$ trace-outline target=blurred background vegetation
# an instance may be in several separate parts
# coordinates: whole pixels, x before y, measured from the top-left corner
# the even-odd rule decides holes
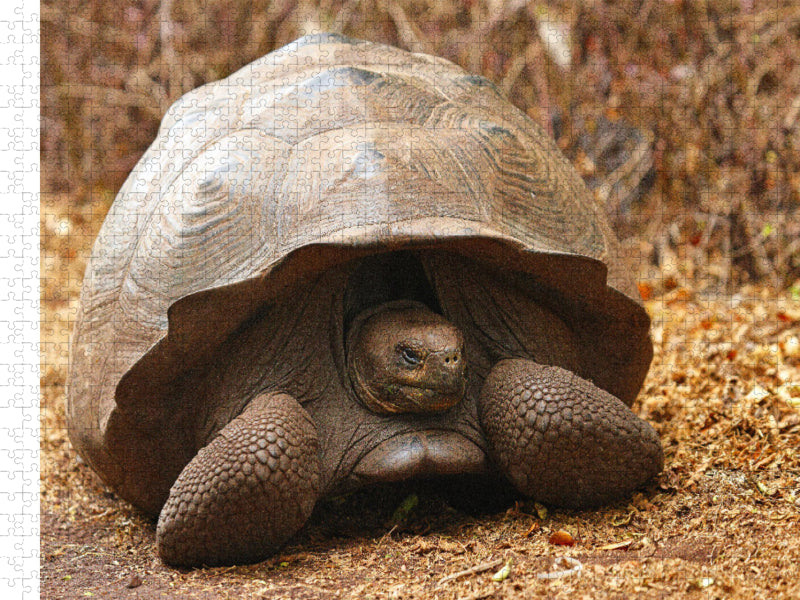
[[[75,215],[103,215],[125,178],[155,136],[161,116],[180,95],[208,81],[222,78],[254,59],[307,33],[330,31],[442,56],[495,82],[516,105],[551,133],[604,205],[624,245],[642,268],[644,296],[684,285],[698,291],[728,292],[751,280],[800,292],[800,6],[796,1],[712,0],[583,0],[577,1],[457,0],[44,0],[41,7],[42,41],[42,191],[46,202],[67,202]]]

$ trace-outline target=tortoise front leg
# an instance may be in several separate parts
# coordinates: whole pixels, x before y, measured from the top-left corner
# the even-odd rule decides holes
[[[636,415],[620,400],[567,370],[557,367],[543,366],[526,359],[501,360],[492,370],[484,383],[479,403],[480,419],[489,443],[491,456],[519,491],[536,500],[561,506],[576,507],[595,505],[610,502],[628,494],[660,471],[663,465],[663,455],[658,435],[651,426]]]
[[[171,489],[169,497],[161,512],[157,528],[158,555],[168,564],[185,566],[214,565],[257,562],[275,551],[302,526],[310,515],[319,493],[318,441],[316,429],[309,415],[293,397],[283,393],[269,393],[257,397],[250,402],[242,414],[228,424],[183,470]]]

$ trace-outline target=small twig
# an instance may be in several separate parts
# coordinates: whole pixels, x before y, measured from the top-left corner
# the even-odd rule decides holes
[[[527,5],[527,0],[514,0],[503,4],[500,9],[493,14],[489,19],[485,20],[482,26],[473,32],[473,41],[478,42],[485,41],[496,26],[502,23],[507,23],[513,19],[519,11],[523,10]]]
[[[628,160],[607,176],[603,182],[595,191],[595,195],[605,207],[614,189],[618,184],[623,185],[628,189],[619,193],[617,205],[634,190],[645,177],[652,167],[653,162],[652,149],[654,137],[651,132],[644,130],[639,130],[644,134],[644,138],[633,150]]]
[[[101,513],[93,515],[90,516],[89,519],[93,520],[102,518],[113,512],[114,509],[110,508],[108,509],[107,509]]]
[[[462,577],[479,573],[496,568],[505,562],[503,559],[498,559],[493,561],[477,565],[465,570],[450,575],[443,578],[437,583],[437,587],[440,587],[446,583]]]
[[[173,0],[161,0],[158,10],[159,25],[159,37],[161,45],[160,70],[160,79],[166,93],[166,101],[161,109],[165,112],[171,103],[182,93],[181,76],[181,70],[177,60],[177,56],[174,46],[174,39],[178,25],[172,19]]]
[[[397,27],[399,37],[405,46],[412,52],[431,52],[432,48],[430,44],[414,22],[410,20],[400,4],[394,0],[387,0],[384,4],[384,9],[389,15]]]
[[[636,18],[640,26],[645,26],[650,15],[652,8],[653,4],[653,0],[645,0],[642,4],[637,12]]]
[[[386,538],[391,536],[394,531],[399,527],[396,523],[388,532],[384,534],[376,544],[376,548],[380,547],[380,545],[384,542]]]
[[[783,130],[790,131],[793,127],[797,119],[800,114],[800,95],[797,95],[793,100],[788,111],[784,117],[782,124]]]
[[[510,65],[507,69],[505,75],[500,83],[500,87],[507,96],[509,96],[514,85],[527,66],[527,51],[517,56],[512,60]]]

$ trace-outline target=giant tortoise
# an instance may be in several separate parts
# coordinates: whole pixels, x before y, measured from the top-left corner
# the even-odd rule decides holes
[[[590,506],[622,498],[662,469],[662,450],[656,432],[629,409],[652,360],[649,321],[602,210],[552,140],[484,78],[468,74],[446,60],[336,35],[310,35],[271,53],[225,78],[186,94],[167,111],[157,137],[122,187],[98,236],[89,261],[73,338],[67,409],[69,436],[80,455],[119,495],[158,520],[157,546],[163,561],[178,566],[258,561],[276,550],[303,525],[319,497],[374,483],[435,476],[502,474],[522,495],[566,508]]]

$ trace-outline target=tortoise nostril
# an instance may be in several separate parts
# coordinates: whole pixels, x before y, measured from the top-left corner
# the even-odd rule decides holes
[[[444,363],[448,365],[452,363],[455,364],[459,362],[460,356],[458,352],[446,353],[444,359]]]

